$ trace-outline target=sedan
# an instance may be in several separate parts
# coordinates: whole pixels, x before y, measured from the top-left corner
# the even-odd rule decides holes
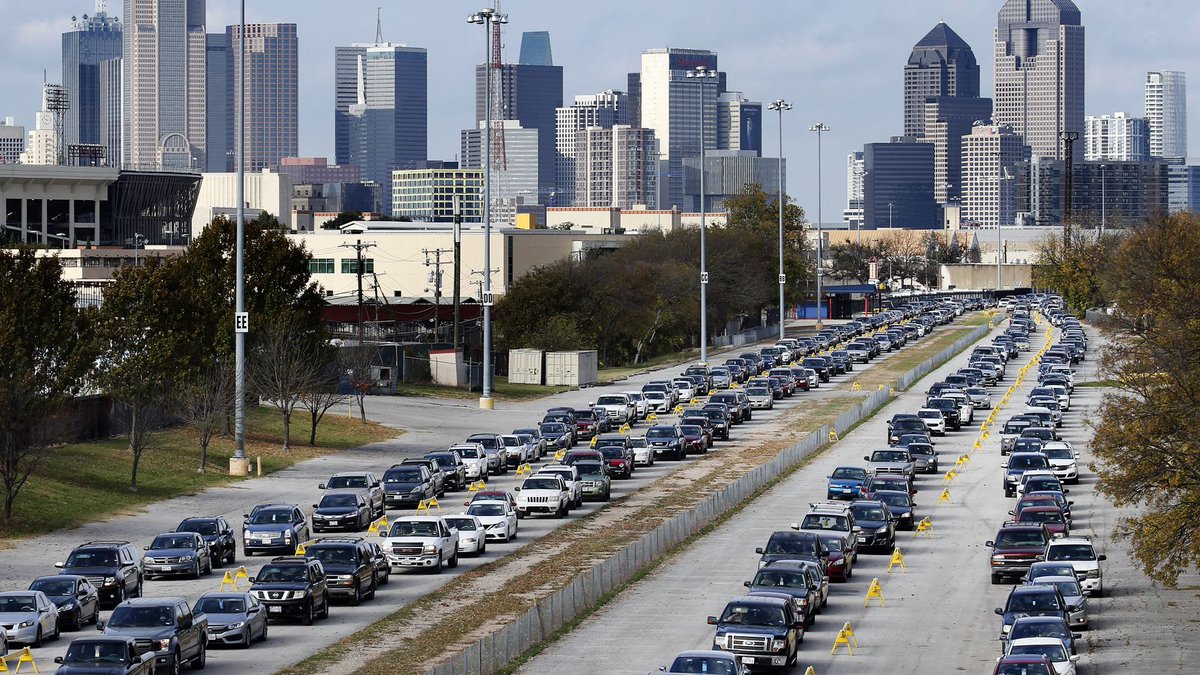
[[[1053,675],[1075,675],[1078,656],[1069,654],[1060,641],[1053,638],[1023,638],[1009,641],[1005,657],[1001,658],[1001,663],[1009,662],[1009,668],[1013,667],[1022,660],[1029,659],[1029,666],[1038,663],[1034,660],[1043,658],[1049,661],[1053,670]],[[1025,663],[1021,663],[1021,669],[1001,670],[1002,673],[1020,673],[1024,675],[1039,672],[1027,668]],[[1034,667],[1044,667],[1043,664]]]
[[[476,516],[484,526],[486,538],[507,542],[516,537],[518,529],[518,520],[516,511],[502,502],[485,501],[473,503],[468,509],[467,515]]]
[[[752,409],[773,409],[774,397],[772,391],[765,387],[753,387],[746,390],[746,394],[750,402]]]
[[[248,648],[255,641],[266,641],[268,634],[267,610],[252,594],[240,592],[214,592],[202,595],[194,604],[194,612],[206,614],[208,619],[208,644]]]
[[[312,529],[314,533],[330,530],[340,530],[357,531],[365,529],[369,526],[371,519],[370,507],[362,493],[348,491],[326,492],[319,504],[313,504]]]
[[[58,609],[42,591],[14,591],[0,593],[0,624],[5,628],[8,643],[19,643],[33,647],[41,647],[45,637],[56,641],[60,634],[58,623]]]
[[[663,667],[658,670],[669,675],[688,673],[718,673],[732,675],[749,675],[750,671],[730,652],[706,650],[683,651],[675,657],[670,666]]]
[[[1072,629],[1088,630],[1090,625],[1088,610],[1087,599],[1083,594],[1081,587],[1073,572],[1069,575],[1059,576],[1053,576],[1039,575],[1035,580],[1027,583],[1046,584],[1056,586],[1069,607],[1069,624]]]
[[[679,427],[684,436],[686,446],[685,451],[686,454],[703,454],[707,452],[708,448],[708,440],[703,428],[699,426],[690,424],[683,424]]]
[[[212,572],[213,566],[209,548],[202,536],[194,532],[173,532],[156,536],[149,546],[144,547],[143,565],[145,578],[150,579],[163,576],[186,575],[196,578]]]
[[[31,584],[29,590],[42,592],[57,606],[59,614],[58,618],[61,628],[67,630],[80,630],[84,624],[95,624],[99,617],[98,592],[86,577],[75,575],[51,575],[37,578]]]
[[[449,526],[458,530],[459,536],[458,553],[464,555],[468,554],[477,556],[482,555],[486,552],[486,529],[479,517],[467,514],[445,516],[445,520]]]

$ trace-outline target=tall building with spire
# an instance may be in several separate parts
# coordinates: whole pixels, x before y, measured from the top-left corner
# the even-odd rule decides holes
[[[904,135],[921,139],[925,134],[925,104],[927,99],[934,97],[953,97],[978,98],[980,91],[980,69],[971,47],[944,22],[940,22],[915,45],[904,68]]]
[[[995,39],[995,73],[994,124],[1008,126],[1030,146],[1033,156],[1061,159],[1066,155],[1060,134],[1075,133],[1081,140],[1084,136],[1084,30],[1079,9],[1072,0],[1006,0],[999,13]]]
[[[1174,158],[1185,158],[1187,154],[1187,120],[1186,77],[1185,73],[1176,71],[1151,71],[1146,75],[1145,92],[1145,115],[1149,128],[1149,149],[1151,157]]]
[[[72,29],[62,34],[62,82],[70,105],[64,116],[63,140],[67,144],[101,144],[101,66],[104,61],[122,57],[122,28],[118,17],[107,15],[105,3],[101,0],[91,16],[84,14],[81,19],[73,19]],[[120,160],[116,156],[109,160]]]

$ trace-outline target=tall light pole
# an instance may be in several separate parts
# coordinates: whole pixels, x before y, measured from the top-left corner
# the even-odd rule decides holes
[[[249,325],[248,316],[245,312],[244,299],[245,177],[245,45],[246,41],[245,0],[240,0],[239,61],[236,126],[237,175],[236,180],[236,239],[235,262],[236,271],[235,294],[235,411],[234,416],[235,450],[229,461],[230,475],[245,476],[249,474],[249,462],[246,456],[245,379],[245,340]]]
[[[492,330],[491,309],[492,305],[491,276],[491,217],[490,206],[492,135],[492,81],[490,47],[493,27],[497,24],[507,23],[507,15],[499,13],[489,7],[469,15],[467,23],[484,26],[485,46],[485,117],[484,132],[481,136],[481,147],[483,158],[483,177],[484,265],[482,295],[483,309],[483,380],[479,408],[484,409],[494,409],[492,394],[493,383],[492,362]]]
[[[793,106],[780,98],[769,104],[769,110],[778,111],[779,123],[779,141],[778,174],[779,187],[778,196],[779,274],[779,336],[782,340],[785,336],[785,288],[786,280],[784,260],[784,201],[785,195],[783,161],[783,138],[782,113],[786,110],[791,110]]]
[[[823,133],[831,131],[831,128],[820,122],[809,127],[809,131],[817,133],[818,143],[818,202],[816,268],[816,316],[815,329],[820,330],[824,328],[821,319],[822,300],[821,295],[821,280],[823,272],[822,255],[822,188],[821,165],[821,138]]]
[[[1106,164],[1101,164],[1102,200],[1102,208],[1100,230],[1100,234],[1103,235],[1106,225],[1106,205],[1107,201],[1106,192]]]
[[[700,177],[700,306],[700,361],[707,363],[707,304],[706,289],[708,282],[708,273],[706,267],[706,142],[705,136],[706,126],[705,101],[704,97],[706,80],[717,77],[717,73],[704,66],[698,66],[693,70],[688,72],[686,77],[698,79],[700,87]]]

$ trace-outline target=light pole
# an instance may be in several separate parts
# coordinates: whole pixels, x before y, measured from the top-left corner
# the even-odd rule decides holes
[[[245,177],[245,45],[246,41],[245,0],[241,0],[239,38],[237,111],[236,122],[237,171],[236,184],[236,239],[235,262],[236,273],[235,292],[235,412],[234,416],[235,450],[229,462],[230,475],[245,476],[249,474],[249,462],[246,456],[245,379],[245,340],[249,322],[244,305]]]
[[[809,131],[817,133],[818,143],[818,202],[816,268],[816,316],[815,329],[820,330],[824,328],[821,319],[822,300],[821,295],[821,280],[823,272],[822,255],[822,188],[821,165],[821,138],[823,133],[831,131],[831,127],[819,122],[809,127]]]
[[[1101,164],[1102,199],[1102,215],[1100,227],[1100,234],[1103,235],[1106,225],[1106,183],[1106,164]]]
[[[706,154],[706,141],[705,137],[706,123],[704,94],[706,80],[717,77],[717,73],[704,66],[698,66],[693,70],[688,72],[686,77],[698,79],[700,87],[700,183],[700,332],[700,362],[707,363],[707,304],[706,289],[708,282],[708,273],[706,267],[706,174],[705,168]]]
[[[491,309],[492,305],[491,276],[491,219],[490,206],[492,135],[492,78],[489,46],[493,28],[498,24],[507,23],[507,15],[499,13],[489,7],[468,16],[467,23],[484,26],[485,46],[485,117],[484,132],[481,136],[481,147],[483,158],[483,175],[484,267],[482,293],[483,313],[483,380],[479,408],[489,410],[495,408],[492,396],[493,379],[491,350],[492,346]]]
[[[778,111],[779,123],[779,142],[778,175],[779,186],[778,201],[779,271],[779,336],[781,340],[785,337],[785,288],[786,280],[784,260],[784,199],[783,140],[782,113],[786,110],[791,110],[793,106],[780,98],[769,104],[769,110]]]
[[[894,202],[888,202],[889,210],[889,229],[893,229],[893,220]]]

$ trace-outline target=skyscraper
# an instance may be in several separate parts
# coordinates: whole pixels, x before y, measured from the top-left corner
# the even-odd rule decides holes
[[[889,143],[868,143],[863,148],[863,188],[864,226],[872,228],[892,227],[910,229],[934,229],[940,227],[937,204],[934,200],[934,185],[933,146],[910,137],[893,137]]]
[[[630,209],[637,205],[653,205],[657,190],[657,143],[651,130],[619,124],[607,128],[591,127],[576,133],[577,145],[575,155],[576,179],[576,206],[589,207]]]
[[[962,199],[961,223],[991,226],[1011,226],[1015,223],[1017,206],[1017,176],[1023,163],[1029,160],[1030,152],[1023,139],[1008,127],[997,125],[977,125],[962,141],[963,154],[961,173]]]
[[[234,120],[230,117],[236,113],[235,100],[230,98],[233,93],[233,83],[228,79],[231,68],[230,43],[227,32],[206,35],[206,77],[208,84],[206,91],[206,164],[205,171],[215,173],[231,172],[236,169],[235,163]]]
[[[610,128],[617,124],[628,124],[628,98],[625,93],[613,90],[608,90],[597,94],[576,96],[573,105],[556,109],[556,190],[555,205],[574,206],[576,183],[575,160],[578,146],[577,137],[580,132],[591,127]]]
[[[61,101],[64,93],[64,87],[56,84],[44,84],[41,107],[35,118],[35,128],[29,131],[27,148],[20,156],[20,163],[34,165],[58,165],[63,163],[62,131],[59,127],[59,111],[55,110],[55,101]]]
[[[721,93],[718,102],[718,149],[752,152],[756,156],[762,156],[762,103],[748,100],[739,92],[727,91]]]
[[[924,137],[920,140],[934,145],[934,188],[936,201],[941,204],[959,200],[961,196],[960,176],[962,153],[962,138],[970,133],[976,123],[989,123],[992,111],[992,100],[987,98],[947,96],[927,98],[925,105]]]
[[[1088,116],[1085,121],[1085,161],[1144,161],[1149,159],[1149,133],[1147,121],[1143,118],[1132,117],[1122,111],[1111,115]]]
[[[5,117],[0,123],[0,164],[17,164],[25,147],[25,136],[26,132],[23,126],[17,125],[13,117]]]
[[[980,69],[970,46],[944,22],[940,22],[915,45],[904,68],[904,135],[921,139],[925,134],[925,104],[927,99],[933,97],[955,97],[978,98],[980,91]]]
[[[1187,156],[1187,127],[1186,76],[1184,72],[1170,71],[1152,71],[1147,74],[1145,89],[1145,114],[1149,127],[1149,149],[1151,157],[1176,158],[1183,158]]]
[[[548,31],[527,31],[522,34],[519,61],[520,65],[553,66],[553,61],[550,40],[550,35]]]
[[[123,102],[122,82],[123,74],[123,59],[120,56],[100,62],[99,70],[99,144],[105,147],[107,165],[119,168],[122,162]]]
[[[494,222],[513,222],[519,205],[539,204],[539,161],[542,154],[540,147],[541,133],[536,129],[526,129],[516,120],[493,120],[494,127],[503,127],[506,160],[502,162],[493,161],[490,166],[491,178],[490,196],[492,201],[491,217]],[[482,169],[483,153],[486,147],[484,126],[486,122],[480,122],[477,128],[464,130],[460,134],[461,166],[468,169]]]
[[[847,157],[847,200],[846,207],[843,211],[843,223],[850,227],[861,227],[863,222],[864,182],[864,155],[862,151],[850,153]]]
[[[245,59],[245,167],[248,172],[257,172],[277,164],[282,157],[289,157],[298,155],[298,41],[296,24],[261,23],[246,24]],[[227,59],[228,69],[224,79],[227,86],[225,110],[232,154],[236,156],[236,143],[233,139],[240,86],[241,68],[240,59],[241,25],[231,25],[226,28]],[[218,86],[213,81],[208,86]]]
[[[1061,158],[1065,155],[1059,134],[1073,131],[1082,139],[1084,131],[1084,31],[1079,10],[1072,0],[1006,0],[999,13],[995,41],[995,92],[993,117],[995,124],[1007,126],[1023,137],[1035,156]]]
[[[120,57],[122,50],[122,31],[120,21],[101,10],[74,22],[72,30],[62,34],[62,84],[66,91],[70,107],[65,112],[63,134],[65,144],[102,144],[100,133],[100,65],[103,61]]]
[[[123,165],[130,169],[158,169],[203,168],[206,139],[205,55],[206,43],[205,28],[206,0],[124,0],[123,84]]]

